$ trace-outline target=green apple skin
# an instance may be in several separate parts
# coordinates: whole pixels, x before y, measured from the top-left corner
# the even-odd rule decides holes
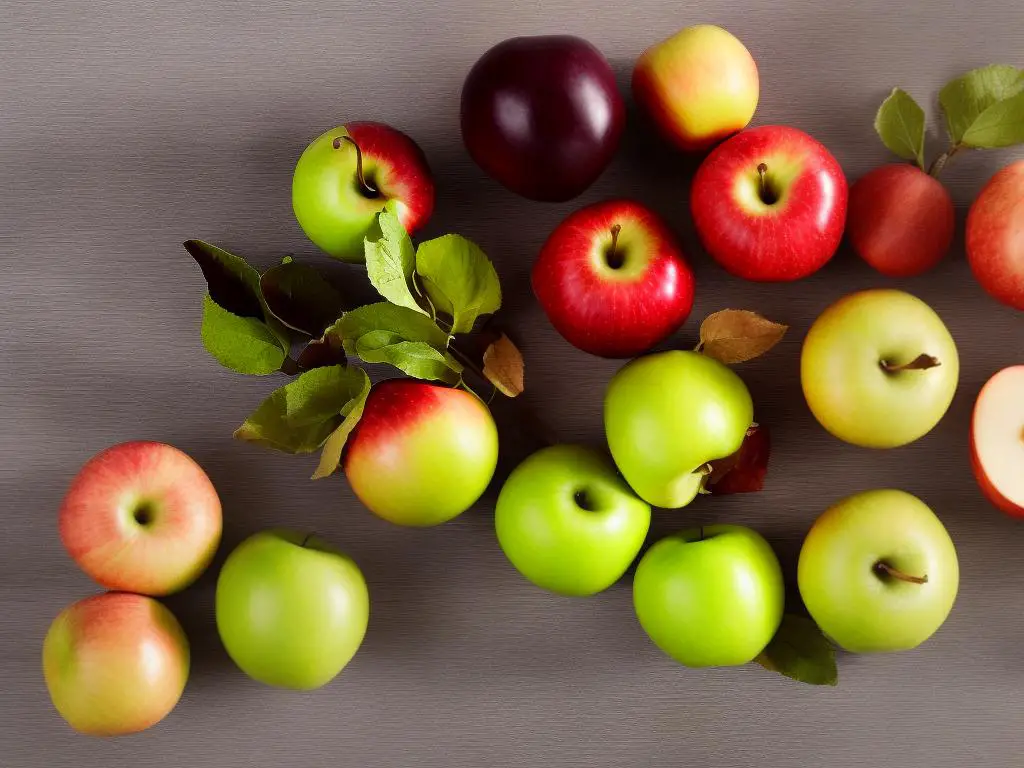
[[[959,572],[956,550],[947,531],[929,507],[913,495],[900,490],[884,489],[858,493],[834,504],[815,521],[802,546],[798,567],[798,587],[807,609],[822,631],[847,651],[859,653],[896,651],[914,648],[934,634],[950,614],[958,590]],[[909,575],[928,578],[923,584],[904,581],[882,572],[880,562]]]
[[[703,475],[699,470],[708,462],[728,456],[738,450],[753,419],[753,406],[750,394],[742,380],[724,364],[697,352],[673,350],[641,357],[627,364],[614,375],[607,389],[604,404],[604,422],[609,447],[616,464],[630,486],[646,501],[655,506],[666,508],[679,508],[689,504],[698,493]]]
[[[873,289],[848,295],[826,309],[811,327],[804,342],[801,359],[801,378],[804,395],[812,413],[824,428],[839,439],[862,447],[891,448],[910,443],[928,433],[942,418],[954,397],[959,377],[959,362],[955,342],[939,316],[925,302],[901,290]],[[885,371],[883,365],[903,365],[924,354],[935,357],[940,365],[924,370]]]
[[[785,597],[782,570],[776,555],[766,540],[753,530],[735,525],[715,525],[683,531],[659,541],[645,553],[636,570],[633,587],[634,607],[641,626],[656,645],[670,657],[689,667],[732,666],[751,662],[767,645],[781,624]]]
[[[250,536],[230,554],[219,575],[216,591],[216,624],[225,649],[240,669],[253,679],[274,686],[303,690],[319,688],[334,678],[354,656],[366,633],[369,613],[369,595],[364,577],[353,560],[317,537],[287,530],[270,530]]]
[[[549,591],[568,596],[592,595],[608,588],[621,577],[638,553],[646,537],[651,521],[650,506],[638,498],[618,475],[612,462],[592,449],[574,445],[554,445],[532,454],[513,471],[502,488],[496,505],[495,524],[499,544],[512,565],[531,582]]]

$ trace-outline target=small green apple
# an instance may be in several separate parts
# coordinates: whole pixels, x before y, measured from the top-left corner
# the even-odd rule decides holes
[[[497,502],[495,520],[497,538],[504,553],[519,572],[536,585],[557,593],[572,596],[591,595],[606,589],[619,579],[639,552],[649,528],[651,516],[650,506],[638,498],[618,475],[612,462],[591,449],[573,445],[558,445],[545,448],[531,455],[512,472],[502,489]]]
[[[951,611],[958,589],[959,570],[955,547],[943,525],[928,506],[914,496],[901,490],[885,489],[858,493],[833,505],[815,521],[801,549],[798,567],[799,591],[808,610],[823,632],[848,651],[862,653],[912,649],[926,640],[940,627]]]
[[[699,491],[707,463],[730,455],[738,451],[753,420],[753,404],[746,386],[734,372],[718,361],[697,352],[672,350],[636,359],[619,370],[612,379],[605,394],[604,417],[607,440],[615,462],[630,486],[648,503],[662,508],[678,508],[689,504]]]
[[[732,525],[714,525],[684,531],[659,541],[645,553],[636,570],[633,588],[634,607],[641,626],[659,648],[684,665],[694,667],[741,665],[752,661],[769,643],[781,623],[784,605],[784,584],[780,563],[768,542],[752,529]]]

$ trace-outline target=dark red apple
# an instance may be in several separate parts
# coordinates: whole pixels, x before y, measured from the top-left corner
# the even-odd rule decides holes
[[[583,39],[566,35],[511,38],[493,47],[476,62],[464,82],[461,100],[461,127],[463,140],[471,156],[484,171],[508,189],[530,199],[555,202],[566,201],[579,195],[597,179],[616,151],[624,126],[625,108],[610,65],[598,49]]]

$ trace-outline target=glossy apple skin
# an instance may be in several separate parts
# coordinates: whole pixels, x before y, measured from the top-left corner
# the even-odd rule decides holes
[[[331,256],[347,262],[364,263],[364,238],[375,230],[377,215],[389,200],[396,200],[398,216],[407,232],[414,233],[426,223],[433,211],[435,194],[433,178],[425,156],[417,144],[405,134],[385,124],[374,122],[353,122],[326,132],[313,141],[302,154],[294,171],[292,187],[292,206],[299,224],[311,241]],[[378,191],[371,195],[358,183],[356,147],[346,137],[357,143],[361,154],[364,178]]]
[[[766,647],[781,623],[784,605],[784,582],[780,564],[770,545],[752,529],[732,525],[711,525],[684,531],[659,541],[646,552],[637,567],[633,587],[634,608],[641,626],[656,645],[670,657],[689,667],[730,666],[749,663]]]
[[[644,51],[634,67],[632,89],[635,100],[651,117],[664,137],[684,150],[697,151],[706,149],[747,126],[756,110],[759,97],[759,76],[755,61],[745,46],[733,35],[720,27],[705,24],[689,27]]]
[[[841,240],[846,217],[848,193],[846,179],[837,161],[824,146],[802,131],[787,126],[764,126],[742,131],[715,148],[699,167],[691,189],[691,207],[696,231],[705,249],[725,270],[744,279],[763,282],[793,281],[809,276],[825,265],[833,256]],[[758,165],[767,165],[766,179],[777,200],[767,203],[761,198]]]
[[[604,418],[607,441],[616,464],[626,480],[642,499],[655,506],[666,508],[680,508],[690,503],[698,493],[703,476],[699,470],[708,462],[728,456],[739,450],[747,430],[753,421],[753,405],[749,392],[741,379],[727,366],[697,352],[673,350],[641,357],[627,364],[612,377],[605,395]]]
[[[966,226],[966,247],[969,264],[977,280],[988,293],[1001,303],[1019,310],[1024,310],[1024,160],[1020,160],[997,172],[988,182],[970,208]]]
[[[532,454],[513,471],[503,486],[496,505],[495,524],[498,541],[505,555],[517,570],[531,582],[553,592],[570,596],[592,595],[607,589],[621,577],[641,549],[649,528],[651,517],[650,506],[638,498],[618,475],[611,461],[591,449],[574,445],[554,445]]]
[[[147,441],[131,441],[108,448],[88,461],[73,480],[58,512],[61,542],[82,570],[105,588],[162,596],[184,589],[201,575],[215,555],[222,533],[222,510],[217,492],[203,469],[188,455],[170,445]]]
[[[939,316],[923,301],[901,290],[875,289],[849,294],[826,309],[813,324],[804,341],[801,358],[801,383],[808,406],[819,422],[837,438],[862,447],[892,448],[907,444],[927,434],[943,417],[953,398],[958,384],[959,364],[956,344]],[[941,365],[929,369],[888,372],[881,368],[882,360],[898,365],[910,362],[923,353],[936,357]]]
[[[1024,420],[1020,419],[1021,414],[1006,410],[1003,405],[1010,400],[1017,403],[1017,410],[1021,411],[1024,400],[1024,365],[1005,368],[993,376],[984,386],[978,396],[972,416],[970,439],[970,450],[972,470],[982,492],[993,505],[1011,517],[1024,518],[1024,496],[1012,501],[998,489],[985,470],[985,466],[992,467],[995,462],[1006,463],[998,471],[1005,476],[1015,475],[1018,480],[1024,476]],[[979,449],[978,434],[984,428],[1002,430],[1004,440],[993,442],[990,448]],[[984,450],[986,454],[984,460],[979,450]]]
[[[899,490],[885,489],[859,493],[834,504],[815,521],[801,548],[798,566],[799,591],[810,614],[825,634],[847,651],[858,653],[899,651],[914,648],[934,634],[950,613],[958,590],[959,572],[956,550],[944,526],[927,505],[911,494]],[[912,576],[927,577],[927,584],[909,583],[884,574],[876,568],[879,561]]]
[[[78,732],[96,736],[118,736],[137,732],[153,726],[171,712],[181,697],[188,677],[190,660],[188,639],[174,615],[159,602],[149,597],[130,593],[110,592],[81,600],[64,609],[51,624],[43,643],[43,671],[50,697],[59,714]]]
[[[472,158],[486,173],[513,192],[533,200],[555,202],[570,200],[588,188],[605,169],[618,147],[625,121],[625,107],[610,66],[599,50],[581,38],[565,35],[511,38],[495,45],[478,60],[466,77],[461,96],[461,128],[463,140]]]
[[[476,397],[464,391],[407,379],[391,379],[376,384],[371,391],[362,415],[347,444],[344,471],[354,492],[369,509],[379,516],[399,525],[428,526],[445,522],[464,512],[478,500],[492,479],[497,464],[498,438],[495,424],[487,407]]]
[[[673,234],[654,212],[634,201],[614,200],[589,206],[570,215],[554,231],[544,245],[531,273],[533,290],[550,321],[565,339],[581,350],[604,357],[634,357],[671,335],[687,318],[693,305],[694,277]],[[613,227],[619,227],[617,237],[613,233]]]

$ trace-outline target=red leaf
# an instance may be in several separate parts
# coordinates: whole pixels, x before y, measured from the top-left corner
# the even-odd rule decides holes
[[[770,455],[770,437],[767,427],[755,424],[749,430],[738,452],[720,461],[713,464],[711,476],[707,485],[712,494],[719,495],[759,491],[763,488]],[[719,472],[719,465],[723,471]]]

